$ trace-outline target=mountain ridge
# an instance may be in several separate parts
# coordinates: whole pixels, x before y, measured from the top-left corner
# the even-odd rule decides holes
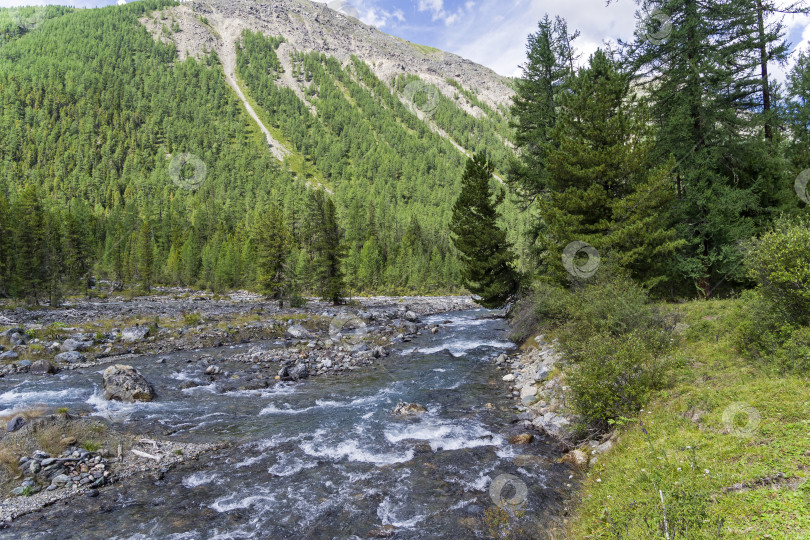
[[[280,57],[286,57],[290,51],[323,53],[340,60],[345,66],[354,55],[368,65],[376,76],[388,84],[395,76],[406,74],[415,75],[425,82],[436,86],[443,95],[451,98],[459,92],[446,79],[455,79],[464,89],[473,91],[478,99],[495,110],[509,106],[513,92],[508,79],[483,66],[454,54],[422,46],[383,32],[324,4],[302,0],[283,0],[268,2],[205,0],[183,3],[165,10],[176,21],[179,31],[165,35],[160,24],[150,23],[150,17],[142,17],[141,21],[155,38],[175,43],[180,60],[188,56],[199,58],[207,51],[214,50],[221,56],[237,43],[243,30],[257,31],[266,36],[279,36],[286,40],[287,48],[280,50]],[[487,114],[463,95],[455,101],[461,109],[478,119]],[[289,81],[281,80],[280,84],[290,87]]]

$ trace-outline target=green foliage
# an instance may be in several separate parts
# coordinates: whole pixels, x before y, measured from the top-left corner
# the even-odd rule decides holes
[[[549,192],[537,202],[544,235],[538,240],[546,273],[561,280],[570,279],[560,263],[564,247],[574,241],[584,241],[597,248],[604,257],[612,256],[616,264],[631,271],[635,278],[650,288],[666,280],[665,262],[682,245],[661,209],[673,200],[666,167],[651,167],[649,160],[652,137],[645,106],[629,94],[629,78],[604,51],[598,50],[590,59],[588,67],[580,70],[567,84],[568,91],[559,98],[560,113],[544,147],[547,171],[546,186]]]
[[[804,219],[784,220],[778,221],[772,230],[753,243],[749,251],[748,264],[749,274],[757,283],[756,290],[746,292],[743,296],[745,301],[741,309],[741,321],[737,333],[739,346],[751,355],[773,361],[781,371],[804,373],[810,368],[808,344],[808,327],[810,323],[810,254],[810,232]]]
[[[582,418],[585,427],[595,432],[605,431],[616,422],[633,414],[646,404],[652,393],[667,386],[678,362],[668,354],[672,343],[671,332],[674,320],[648,301],[648,293],[631,279],[618,274],[604,272],[591,282],[570,290],[551,284],[537,284],[530,297],[534,310],[529,314],[528,304],[519,305],[520,316],[536,321],[540,330],[553,333],[559,340],[558,347],[570,363],[565,369],[573,400],[573,408]],[[524,335],[534,333],[524,329]]]
[[[263,211],[262,216],[257,222],[253,233],[256,252],[256,262],[258,269],[258,284],[261,290],[269,297],[281,300],[286,296],[286,286],[289,281],[286,277],[287,259],[290,250],[291,236],[283,220],[283,215],[275,205],[271,205]]]
[[[613,421],[637,412],[647,404],[652,392],[666,387],[671,381],[672,368],[676,365],[672,358],[662,355],[659,347],[650,344],[650,336],[643,330],[637,330],[618,336],[607,334],[590,334],[582,337],[576,348],[575,362],[568,373],[568,383],[571,389],[574,410],[578,413],[589,428],[598,432],[607,431]]]
[[[174,46],[154,40],[137,20],[172,3],[152,0],[95,11],[48,7],[36,27],[6,29],[2,21],[15,20],[7,9],[0,14],[0,89],[0,171],[0,293],[34,302],[58,297],[65,291],[86,289],[89,277],[111,279],[116,290],[138,283],[148,290],[154,283],[208,287],[218,292],[233,287],[262,288],[253,232],[265,206],[276,204],[291,235],[288,271],[298,295],[315,292],[316,260],[304,230],[308,191],[322,183],[330,190],[336,221],[358,258],[349,284],[357,290],[434,292],[458,290],[459,264],[447,231],[451,202],[458,194],[458,181],[465,159],[462,153],[417,118],[401,100],[402,87],[378,80],[365,64],[354,58],[348,67],[324,55],[295,53],[292,75],[312,83],[305,101],[276,83],[283,66],[274,52],[283,40],[246,32],[237,55],[237,72],[249,99],[293,153],[288,163],[278,165],[226,81],[215,52],[197,60],[178,61]],[[432,120],[469,149],[490,151],[502,160],[510,153],[504,143],[506,119],[502,112],[487,107],[485,117],[476,118],[460,109],[452,100],[442,97]],[[195,190],[170,174],[171,161],[184,152],[195,155],[206,165],[207,173]],[[422,227],[421,249],[401,249],[403,235],[414,218]],[[376,206],[378,234],[369,247],[365,216]],[[16,214],[29,207],[27,229],[17,225]],[[188,178],[196,169],[187,161],[179,176]],[[177,25],[164,16],[167,33],[178,31]],[[144,222],[152,229],[149,243],[141,232]]]
[[[514,257],[505,232],[498,223],[500,217],[496,209],[504,197],[502,193],[494,196],[490,186],[493,168],[482,153],[469,160],[462,181],[461,192],[453,207],[453,219],[449,229],[454,233],[453,242],[460,253],[460,257],[464,265],[462,272],[465,286],[472,292],[482,298],[478,302],[485,307],[495,308],[501,307],[511,300],[518,290],[519,278],[514,268]]]

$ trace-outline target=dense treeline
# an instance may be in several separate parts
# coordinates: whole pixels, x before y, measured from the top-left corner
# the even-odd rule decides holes
[[[164,8],[172,3],[158,0],[95,10],[0,10],[0,100],[0,294],[37,302],[84,290],[91,278],[108,279],[123,286],[148,289],[155,284],[179,284],[223,290],[243,286],[291,300],[306,292],[335,298],[348,291],[457,291],[459,263],[447,231],[451,202],[457,194],[465,156],[432,130],[401,102],[402,87],[381,82],[359,59],[346,66],[321,54],[298,54],[293,60],[294,76],[308,83],[307,104],[274,80],[282,67],[274,52],[280,40],[246,32],[238,56],[238,74],[271,125],[280,131],[303,167],[275,161],[225,79],[216,54],[179,62],[173,45],[154,40],[137,20],[144,15],[160,19],[166,27],[178,29]],[[477,150],[485,149],[502,159],[506,152],[502,112],[489,110],[498,120],[475,119],[442,97],[436,115],[438,125]],[[337,225],[332,235],[345,291],[338,293],[321,283],[324,259],[315,239],[323,233],[311,219],[313,191],[327,189]],[[284,231],[284,241],[269,247],[266,228]],[[197,156],[204,170],[192,158],[177,171],[171,167],[185,156]],[[506,217],[516,224],[521,217],[512,210]],[[274,253],[276,269],[269,268],[268,253]],[[482,135],[466,141],[460,135],[469,133]]]
[[[534,218],[529,237],[535,254],[529,274],[534,287],[515,312],[515,339],[525,339],[537,331],[554,332],[572,365],[568,370],[574,408],[582,420],[583,433],[605,430],[643,407],[651,392],[664,387],[678,361],[670,356],[672,322],[650,301],[744,295],[745,307],[738,338],[741,350],[757,358],[769,358],[784,371],[807,372],[810,353],[807,311],[807,204],[810,65],[806,52],[798,51],[784,89],[774,82],[769,68],[786,59],[790,46],[785,41],[784,12],[808,12],[803,1],[777,12],[765,2],[640,1],[647,14],[657,7],[657,16],[641,20],[636,39],[613,50],[603,48],[578,65],[575,38],[564,20],[545,17],[527,43],[528,57],[512,108],[517,156],[509,162],[508,180]]]
[[[725,3],[721,6],[696,0],[670,0],[663,2],[642,2],[645,10],[660,9],[659,16],[640,21],[637,39],[614,50],[600,50],[577,68],[576,33],[570,33],[564,20],[545,18],[528,41],[528,62],[518,83],[514,107],[515,143],[521,152],[510,164],[509,180],[536,214],[532,240],[538,260],[537,273],[565,283],[570,276],[561,263],[562,252],[571,242],[585,241],[660,297],[709,297],[750,287],[743,261],[742,243],[768,229],[778,215],[801,213],[806,203],[794,192],[794,180],[807,165],[808,102],[806,53],[801,53],[783,92],[769,74],[768,68],[786,58],[788,48],[781,16],[766,4]],[[801,2],[789,10],[804,10]]]

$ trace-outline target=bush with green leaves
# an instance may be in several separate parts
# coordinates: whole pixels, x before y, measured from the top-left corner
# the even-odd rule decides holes
[[[777,222],[773,229],[751,244],[748,262],[749,276],[757,282],[756,290],[743,292],[740,310],[740,321],[737,338],[740,349],[753,357],[771,361],[780,371],[804,373],[810,370],[810,288],[810,225],[805,219],[781,220]]]
[[[803,219],[785,220],[778,220],[772,230],[767,233],[754,243],[749,260],[749,275],[757,281],[758,288],[765,298],[781,308],[789,321],[801,325],[810,324],[810,233],[809,222]]]
[[[675,361],[672,357],[663,354],[650,344],[649,337],[641,329],[619,337],[603,333],[591,335],[580,344],[577,351],[578,359],[568,370],[568,383],[571,389],[574,409],[582,418],[588,428],[597,432],[607,431],[617,419],[634,414],[646,405],[651,392],[665,388],[669,384]]]

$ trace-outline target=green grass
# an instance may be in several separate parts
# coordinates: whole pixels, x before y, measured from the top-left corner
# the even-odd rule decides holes
[[[664,538],[664,507],[671,538],[736,538],[787,539],[810,538],[810,484],[806,483],[810,461],[810,392],[807,377],[777,374],[768,366],[755,364],[735,352],[736,300],[685,303],[674,308],[688,326],[679,337],[678,350],[690,360],[679,373],[674,387],[658,394],[644,411],[624,426],[614,450],[599,458],[589,470],[569,533],[572,538]],[[731,418],[723,416],[734,403],[745,403],[752,408]]]

